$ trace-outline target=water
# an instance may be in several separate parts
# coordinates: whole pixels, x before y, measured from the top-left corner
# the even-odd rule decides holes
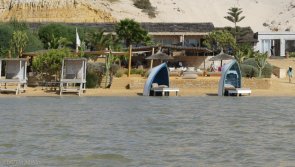
[[[225,98],[213,97],[172,97],[168,98],[132,97],[66,97],[62,98],[44,97],[21,97],[5,98],[1,97],[0,102],[0,166],[66,166],[70,167],[81,166],[103,166],[145,166],[149,167],[166,166],[270,166],[295,166],[295,103],[293,97],[247,97],[235,98],[229,97]]]

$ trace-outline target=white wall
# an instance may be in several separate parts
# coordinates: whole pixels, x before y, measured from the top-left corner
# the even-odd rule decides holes
[[[261,53],[266,51],[270,54],[271,40],[280,40],[280,55],[278,56],[285,56],[285,41],[288,40],[295,40],[295,32],[258,32],[258,42],[254,48],[255,51],[260,51]]]

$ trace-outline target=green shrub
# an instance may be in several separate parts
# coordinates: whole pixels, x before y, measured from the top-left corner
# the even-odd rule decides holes
[[[50,46],[49,44],[53,41],[57,39],[64,38],[72,42],[72,47],[75,48],[74,43],[75,45],[75,27],[63,24],[56,23],[52,23],[52,24],[45,25],[39,28],[39,32],[38,33],[39,37],[43,43],[45,47],[45,48],[49,48]]]
[[[39,38],[37,31],[33,31],[35,30],[29,28],[28,24],[25,22],[21,22],[16,20],[12,20],[7,23],[6,24],[10,26],[13,31],[22,31],[26,33],[29,39],[24,49],[24,52],[30,52],[39,50],[43,49],[43,44]]]
[[[87,64],[87,71],[91,72],[100,73],[105,73],[105,65],[104,63],[94,62],[90,62],[88,63]]]
[[[116,64],[112,64],[110,68],[110,71],[112,75],[114,75],[119,71],[120,67],[120,66]]]
[[[9,42],[12,38],[13,30],[11,26],[7,24],[0,24],[0,57],[6,57],[4,56],[8,55],[9,47]]]
[[[135,6],[140,9],[142,9],[142,11],[148,14],[150,18],[155,18],[156,16],[156,8],[152,6],[150,0],[134,0],[134,6]]]
[[[117,73],[115,73],[115,77],[119,78],[123,76],[124,73],[121,71],[117,71]]]
[[[262,77],[267,78],[271,78],[272,73],[273,69],[272,65],[268,64],[267,64],[262,71]]]
[[[60,78],[60,73],[62,66],[62,60],[67,57],[72,57],[76,56],[74,55],[67,49],[63,49],[61,50],[50,50],[47,52],[40,55],[33,59],[33,69],[37,72],[44,75],[42,75],[43,79],[47,80],[51,78],[52,78],[53,75],[56,75],[57,78]]]
[[[6,23],[0,23],[0,57],[4,57],[8,55],[8,51],[10,50],[10,42],[8,42],[12,39],[14,31],[22,31],[26,33],[29,39],[24,49],[24,52],[29,52],[43,49],[43,45],[37,34],[30,30],[26,23],[18,22],[14,20]]]
[[[125,68],[121,68],[115,73],[115,77],[119,77],[117,78],[124,76],[122,75],[127,75],[128,71],[129,70]]]
[[[86,87],[89,88],[96,88],[98,86],[99,76],[98,77],[97,73],[91,72],[87,72],[86,77]]]
[[[263,69],[262,70],[262,77],[266,78],[270,78],[272,74],[272,65],[268,63],[267,63]],[[254,58],[250,58],[246,60],[242,63],[244,64],[254,66],[255,68],[259,68],[258,67]]]
[[[100,86],[102,81],[103,75],[105,71],[105,64],[96,62],[90,62],[92,63],[87,63],[86,86],[88,88],[95,88]]]
[[[244,77],[252,78],[253,77],[258,77],[259,71],[256,67],[249,65],[245,64],[241,64],[240,66],[242,75]]]
[[[31,52],[39,50],[41,50],[45,47],[44,46],[42,42],[39,38],[37,34],[35,33],[33,33],[29,31],[28,33],[27,31],[28,38],[29,40],[25,48],[25,52]]]
[[[295,57],[295,52],[289,52],[289,57]]]
[[[147,75],[146,74],[147,71],[143,69],[131,69],[130,74],[137,74],[143,76],[143,77]],[[125,74],[128,75],[128,71],[129,70],[125,71]]]

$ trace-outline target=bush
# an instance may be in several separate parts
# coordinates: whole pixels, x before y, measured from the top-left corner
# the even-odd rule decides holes
[[[295,57],[295,52],[289,52],[289,57]]]
[[[89,88],[96,88],[98,86],[99,76],[98,77],[97,73],[91,72],[87,72],[86,77],[86,87]]]
[[[124,72],[122,71],[117,71],[117,73],[115,73],[115,77],[119,78],[123,76]]]
[[[146,76],[147,71],[143,69],[131,69],[130,74],[137,74],[142,76],[142,77]],[[128,75],[128,69],[126,72],[125,70],[125,74]]]
[[[26,22],[20,22],[16,20],[11,20],[11,21],[7,23],[12,29],[14,31],[22,31],[26,32],[27,35],[29,40],[27,44],[24,49],[25,52],[30,52],[43,49],[43,44],[39,38],[38,33],[31,29],[29,29],[29,27]]]
[[[116,64],[112,64],[110,68],[110,71],[112,75],[114,75],[119,71],[120,67],[120,66]]]
[[[54,41],[54,39],[66,38],[68,40],[73,43],[72,47],[75,48],[74,43],[75,45],[75,28],[72,26],[61,24],[53,23],[41,27],[40,26],[38,34],[45,47],[45,48],[49,48],[49,43],[53,41]]]
[[[156,8],[151,5],[150,0],[134,0],[134,6],[135,6],[140,9],[142,9],[142,11],[148,14],[150,18],[155,18],[156,16]]]
[[[12,22],[4,23],[0,23],[0,57],[7,56],[10,48],[10,40],[12,39],[14,31],[24,31],[27,35],[29,39],[24,49],[24,52],[29,52],[38,50],[43,49],[43,45],[37,34],[30,30],[26,24],[26,23],[19,22],[15,21],[10,21]]]
[[[9,42],[12,38],[13,31],[12,27],[7,24],[0,24],[0,57],[3,57],[8,54],[9,46]]]
[[[31,52],[39,50],[42,50],[44,47],[43,43],[41,41],[36,33],[33,33],[29,31],[28,33],[27,31],[28,38],[29,40],[25,48],[25,52]]]
[[[57,78],[60,78],[60,73],[62,66],[62,60],[67,57],[74,57],[74,56],[69,50],[65,49],[61,50],[50,50],[47,52],[41,55],[40,55],[33,59],[33,69],[37,72],[41,74],[45,74],[42,76],[45,80],[49,80],[47,79],[52,78],[53,75],[56,75]]]
[[[256,67],[250,65],[242,64],[240,65],[242,76],[245,77],[251,78],[254,77],[258,77],[259,71]]]
[[[87,64],[87,71],[90,72],[101,73],[105,73],[105,65],[104,63],[94,62],[90,62],[88,63]]]
[[[100,86],[103,76],[103,75],[105,71],[105,64],[101,63],[88,63],[87,66],[86,83],[86,87],[89,88],[95,88]]]
[[[261,77],[267,78],[271,78],[272,72],[272,65],[268,63],[267,63],[263,69],[262,70],[262,75]],[[250,58],[246,60],[243,62],[243,64],[250,65],[258,69],[258,67],[254,58]]]
[[[120,69],[115,73],[115,77],[119,78],[123,76],[126,72],[127,71],[128,73],[128,70],[124,69]]]

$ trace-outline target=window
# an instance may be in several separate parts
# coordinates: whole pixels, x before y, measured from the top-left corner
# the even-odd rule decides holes
[[[191,39],[187,38],[189,39],[185,39],[185,45],[188,46],[193,46],[194,47],[199,46],[199,39]]]

